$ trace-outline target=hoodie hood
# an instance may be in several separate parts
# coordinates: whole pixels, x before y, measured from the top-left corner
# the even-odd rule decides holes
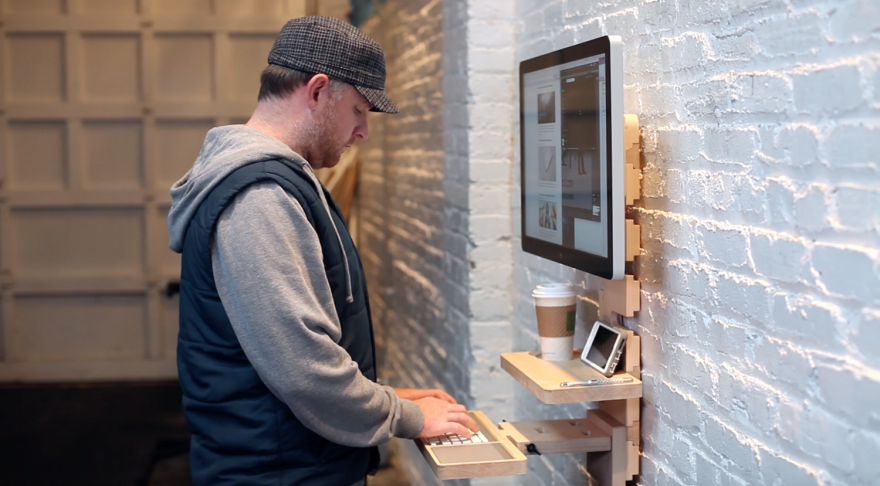
[[[232,125],[211,129],[207,134],[202,148],[191,169],[171,187],[171,207],[168,217],[168,227],[170,236],[169,245],[172,250],[178,253],[182,252],[184,239],[189,224],[202,202],[216,185],[232,172],[242,167],[253,163],[277,159],[287,159],[299,165],[308,165],[304,159],[281,141],[257,129],[241,125]]]
[[[172,250],[178,253],[182,252],[185,237],[189,224],[203,201],[210,193],[227,175],[244,166],[259,162],[282,159],[288,160],[300,166],[308,175],[319,196],[334,228],[341,249],[346,272],[347,302],[353,302],[350,271],[342,240],[325,196],[323,187],[306,160],[281,141],[260,130],[242,125],[231,125],[211,129],[207,134],[202,148],[192,168],[178,181],[171,188],[172,203],[168,218],[169,245]]]

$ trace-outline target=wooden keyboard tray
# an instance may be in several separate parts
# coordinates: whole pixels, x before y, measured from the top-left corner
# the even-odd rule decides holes
[[[527,472],[527,459],[480,410],[467,412],[478,424],[481,431],[489,442],[483,443],[440,445],[428,445],[421,439],[415,439],[415,443],[438,478],[444,480],[524,474]]]

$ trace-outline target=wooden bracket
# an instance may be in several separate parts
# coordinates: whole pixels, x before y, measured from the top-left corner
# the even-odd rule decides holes
[[[630,398],[621,400],[611,400],[599,402],[599,410],[588,410],[587,417],[597,417],[614,426],[622,428],[622,432],[618,431],[616,435],[612,435],[612,454],[588,454],[587,465],[588,471],[604,485],[621,486],[639,473],[640,441],[640,398]],[[627,341],[621,364],[623,371],[640,380],[640,337],[626,329]],[[612,458],[615,453],[620,457]],[[613,442],[617,436],[617,443]]]
[[[640,126],[638,116],[633,114],[625,114],[624,122],[625,168],[624,166],[625,180],[625,205],[633,205],[635,200],[640,199]]]
[[[609,318],[612,312],[628,317],[632,317],[634,313],[640,310],[640,282],[631,275],[625,275],[623,279],[615,280],[607,280],[601,279],[599,310],[600,317]],[[608,322],[613,322],[610,318]]]
[[[542,454],[584,452],[611,451],[611,435],[606,432],[588,420],[582,419],[563,419],[561,420],[550,420],[515,422],[502,422],[499,427],[523,454]]]
[[[640,236],[640,226],[635,224],[633,220],[627,219],[625,222],[625,232],[626,240],[625,244],[626,254],[626,261],[630,262],[634,261],[635,257],[639,256],[641,251]]]
[[[600,294],[599,316],[611,322],[612,312],[631,318],[640,308],[639,296],[640,290],[640,283],[631,275],[626,275],[623,279],[615,280],[602,280],[602,288]],[[634,201],[640,198],[640,165],[639,161],[640,147],[639,137],[640,129],[638,116],[627,113],[624,117],[625,169],[625,193],[626,205],[632,205]],[[632,262],[641,252],[640,227],[631,220],[627,219],[625,223],[625,260]]]

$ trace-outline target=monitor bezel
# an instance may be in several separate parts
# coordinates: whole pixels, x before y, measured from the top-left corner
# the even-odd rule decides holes
[[[622,39],[618,36],[604,36],[519,62],[520,151],[521,233],[522,247],[524,251],[606,279],[619,279],[624,277],[624,224],[623,181],[623,118]],[[606,161],[606,176],[607,240],[608,256],[604,257],[584,251],[569,248],[530,236],[526,234],[525,136],[524,76],[529,73],[590,57],[605,54],[606,84],[606,143],[608,147]]]

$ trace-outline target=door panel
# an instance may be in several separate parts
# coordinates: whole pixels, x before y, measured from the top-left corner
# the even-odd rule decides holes
[[[66,124],[62,121],[12,121],[7,126],[7,158],[9,181],[9,189],[27,191],[64,191],[67,187],[67,169]]]
[[[21,296],[14,299],[16,322],[27,324],[19,326],[15,351],[22,361],[64,361],[134,360],[142,358],[145,345],[144,332],[145,328],[146,302],[144,295],[61,295]]]
[[[8,100],[28,102],[57,103],[64,99],[65,78],[64,73],[64,37],[61,33],[47,34],[33,34],[17,33],[8,35],[6,42],[8,64],[5,70],[8,81]],[[33,62],[37,58],[41,62]]]
[[[76,381],[175,378],[178,297],[166,295],[166,284],[179,278],[180,257],[168,249],[167,213],[170,206],[169,187],[191,167],[208,129],[247,119],[256,102],[260,74],[277,31],[288,19],[306,14],[306,0],[0,0],[0,223],[0,382]]]

